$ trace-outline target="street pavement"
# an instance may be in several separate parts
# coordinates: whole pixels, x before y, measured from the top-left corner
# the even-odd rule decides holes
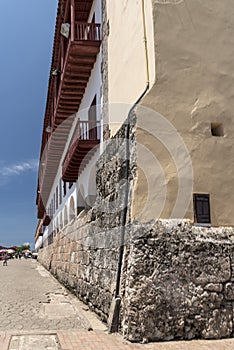
[[[0,279],[1,283],[0,294],[0,350],[75,350],[142,350],[146,349],[157,350],[234,350],[234,339],[227,339],[215,341],[195,341],[161,342],[145,344],[132,344],[123,339],[120,335],[116,334],[109,335],[105,325],[87,307],[68,291],[47,271],[35,260],[29,259],[23,259],[19,260],[10,260],[5,268],[0,261]]]

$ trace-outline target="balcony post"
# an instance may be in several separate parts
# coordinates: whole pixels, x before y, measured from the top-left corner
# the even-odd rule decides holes
[[[71,41],[74,41],[74,37],[75,23],[75,4],[74,0],[71,0]]]
[[[61,39],[61,58],[60,56],[61,60],[61,72],[63,72],[64,62],[64,38],[62,35],[60,41]]]
[[[57,101],[57,83],[58,85],[57,79],[54,79],[54,84],[53,88],[54,92],[53,101],[53,108],[52,106],[53,113],[51,126],[52,128],[53,119],[54,119],[53,117],[55,113]]]
[[[80,122],[80,118],[78,118],[78,127],[77,134],[77,138],[80,139],[81,133],[81,127]]]

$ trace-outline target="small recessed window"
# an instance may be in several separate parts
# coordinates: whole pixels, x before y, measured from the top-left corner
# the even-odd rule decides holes
[[[209,194],[200,194],[196,193],[193,195],[194,209],[194,222],[198,224],[210,225],[211,224],[210,211],[210,198]]]
[[[220,137],[224,136],[223,124],[221,123],[211,123],[211,132],[212,136]]]

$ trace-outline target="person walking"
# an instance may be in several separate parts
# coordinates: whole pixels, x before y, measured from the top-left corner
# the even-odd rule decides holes
[[[3,266],[7,266],[8,255],[5,251],[3,258]]]

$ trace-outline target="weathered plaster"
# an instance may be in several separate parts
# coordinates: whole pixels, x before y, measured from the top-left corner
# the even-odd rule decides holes
[[[116,114],[116,106],[109,111],[111,133],[112,137],[127,117],[127,114],[131,106],[138,98],[144,90],[147,82],[146,63],[146,57],[144,37],[142,6],[142,0],[118,1],[107,0],[107,18],[109,26],[108,47],[108,59],[109,105],[116,104],[120,104],[120,111]],[[147,0],[145,2],[145,10],[147,39],[149,62],[150,85],[155,82],[155,59],[153,35],[153,27],[152,6],[151,2]]]
[[[173,125],[183,139],[191,157],[193,169],[193,192],[210,193],[211,207],[211,221],[214,226],[234,226],[233,206],[234,200],[233,184],[234,180],[234,146],[233,142],[234,126],[234,96],[233,80],[234,76],[234,47],[233,24],[234,18],[233,1],[204,0],[200,1],[185,0],[181,2],[161,1],[153,1],[155,46],[157,81],[142,103],[154,112],[158,112]],[[170,218],[177,197],[178,183],[178,176],[175,171],[174,158],[168,155],[167,144],[161,144],[156,140],[151,143],[149,133],[157,134],[157,125],[146,119],[144,112],[140,111],[138,115],[138,125],[145,129],[137,131],[137,143],[147,145],[159,160],[167,181],[163,182],[153,175],[158,172],[151,167],[149,175],[152,181],[151,190],[166,186],[167,192],[166,202],[163,206],[161,217]],[[135,188],[137,197],[133,207],[133,217],[142,221],[146,221],[155,218],[154,197],[146,214],[142,213],[142,200],[145,196],[142,191],[146,188],[145,178],[141,176],[140,170]],[[216,137],[211,135],[211,122],[218,122],[223,123],[224,137]],[[193,221],[192,196],[192,190],[190,196],[190,202],[185,217]],[[185,169],[181,179],[183,187],[190,175],[183,162]],[[175,141],[174,154],[181,152]]]

